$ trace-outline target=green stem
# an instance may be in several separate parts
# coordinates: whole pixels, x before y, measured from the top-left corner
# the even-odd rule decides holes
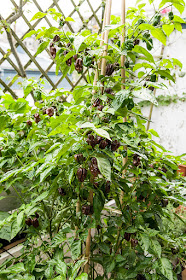
[[[23,204],[26,204],[23,198],[12,184],[12,187],[20,199]]]

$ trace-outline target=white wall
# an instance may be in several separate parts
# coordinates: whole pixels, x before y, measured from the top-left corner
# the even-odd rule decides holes
[[[168,106],[164,106],[154,107],[152,117],[152,122],[150,127],[156,130],[159,134],[160,138],[158,141],[167,149],[171,151],[176,155],[179,155],[186,152],[186,102],[179,101],[177,104],[173,103]],[[177,58],[183,63],[183,67],[182,71],[186,73],[186,48],[185,50],[186,42],[186,30],[183,30],[182,34],[175,31],[173,32],[165,49],[164,57]],[[158,90],[156,95],[163,94],[176,94],[181,96],[183,92],[186,92],[186,75],[182,78],[177,76],[175,85],[171,81],[171,87],[169,84],[168,89],[162,90]],[[144,114],[148,117],[150,108],[149,107],[143,109]]]

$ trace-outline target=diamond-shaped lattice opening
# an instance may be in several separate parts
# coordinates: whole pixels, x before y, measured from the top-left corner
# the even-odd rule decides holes
[[[82,4],[79,9],[79,11],[83,16],[86,20],[87,19],[92,15],[92,12],[87,2],[86,2],[82,3]]]
[[[98,9],[96,1],[86,0],[81,1],[77,0],[68,0],[68,5],[62,0],[47,0],[43,1],[33,0],[26,3],[23,8],[23,14],[11,25],[12,31],[12,39],[15,45],[23,67],[25,70],[27,78],[31,78],[38,79],[42,76],[46,80],[45,89],[49,92],[52,88],[61,87],[67,89],[72,89],[73,86],[84,82],[84,75],[75,75],[75,74],[68,76],[61,81],[62,73],[59,72],[58,76],[56,76],[55,71],[56,66],[53,63],[49,54],[45,51],[35,57],[39,42],[39,40],[35,41],[35,35],[22,41],[23,36],[30,30],[34,29],[36,30],[42,27],[58,26],[59,23],[53,20],[51,16],[49,15],[42,19],[38,19],[30,22],[30,20],[37,11],[45,12],[50,8],[55,8],[57,12],[61,13],[66,17],[70,16],[75,19],[75,22],[66,22],[64,28],[73,32],[77,32],[87,26],[87,22],[90,29],[96,24],[100,29],[101,9]],[[8,49],[10,49],[9,43],[6,36],[6,31],[1,35],[0,52],[0,78],[1,88],[15,96],[14,91],[20,96],[24,95],[18,83],[23,81],[23,78],[19,76],[21,73],[17,62],[13,54],[11,54],[6,57]],[[7,18],[10,14],[5,14],[4,11],[12,12],[16,10],[19,5],[20,0],[7,0],[9,9],[3,9],[3,18]]]
[[[60,8],[63,12],[65,17],[68,17],[70,14],[74,9],[74,7],[72,3],[70,2],[72,1],[68,1],[68,4],[64,4],[64,1],[62,0],[58,2],[58,4]]]
[[[79,31],[80,28],[83,24],[82,20],[81,20],[79,15],[76,11],[73,15],[73,18],[75,22],[72,22],[71,25],[75,33]]]

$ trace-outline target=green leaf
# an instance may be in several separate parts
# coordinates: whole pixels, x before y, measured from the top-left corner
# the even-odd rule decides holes
[[[144,55],[148,60],[150,62],[155,63],[154,60],[153,55],[152,57],[151,53],[141,46],[137,45],[136,45],[133,50],[138,53],[140,53]]]
[[[115,267],[116,263],[115,260],[110,261],[112,262],[107,263],[107,265],[106,269],[107,273],[111,273]]]
[[[105,138],[111,141],[110,135],[109,134],[106,130],[99,128],[95,128],[93,129],[96,134]]]
[[[66,279],[67,266],[65,262],[63,262],[60,260],[58,260],[57,264],[55,270],[56,268],[56,272],[60,274],[62,276],[64,276],[64,280]]]
[[[155,68],[150,64],[145,62],[142,63],[139,63],[135,64],[134,68],[133,66],[133,71],[135,71],[143,67],[146,69],[148,68],[153,69]],[[144,76],[144,72],[142,72],[143,74]]]
[[[58,142],[54,144],[46,151],[45,155],[46,154],[47,154],[53,150],[61,145],[61,144],[62,143]]]
[[[167,78],[175,83],[175,81],[172,75],[171,74],[170,75],[168,71],[164,70],[160,70],[153,72],[156,73],[162,76]]]
[[[159,134],[153,129],[149,129],[149,131],[147,132],[149,132],[156,137],[160,138]]]
[[[159,242],[157,240],[151,239],[151,248],[157,257],[158,256],[160,259],[161,257],[161,253],[162,249],[161,251],[161,246]]]
[[[182,69],[183,65],[178,59],[172,58],[173,64],[173,65],[177,65],[178,66]]]
[[[141,244],[143,249],[145,252],[145,253],[149,251],[148,250],[150,246],[150,240],[148,235],[144,233],[141,233],[140,236],[140,240],[141,238],[140,243]]]
[[[33,201],[31,202],[34,204],[44,199],[48,196],[49,192],[50,191],[46,191],[41,194]]]
[[[75,280],[88,280],[88,275],[86,273],[82,273],[81,275],[75,278]]]
[[[174,15],[174,22],[182,23],[186,23],[186,21],[180,17],[176,15]]]
[[[128,99],[130,91],[128,90],[122,90],[118,92],[117,92],[115,96],[115,98],[111,105],[112,105],[112,106],[115,110],[116,111],[120,108],[125,100]]]
[[[159,28],[154,28],[156,29],[151,30],[151,35],[155,38],[159,40],[160,42],[166,46],[166,37],[163,31]]]
[[[71,22],[69,21],[75,22],[75,20],[73,18],[69,17],[65,18],[66,23],[67,22]]]
[[[77,261],[73,268],[72,272],[69,278],[69,280],[74,280],[78,272],[80,267],[88,261],[86,260],[80,260],[78,261]]]
[[[76,53],[77,51],[78,53],[79,49],[84,41],[85,41],[86,37],[85,37],[81,35],[77,35],[74,40],[74,45]]]
[[[18,263],[14,265],[5,270],[0,271],[0,274],[13,274],[20,273],[25,271],[24,264],[22,263]]]
[[[47,14],[48,13],[39,12],[35,14],[30,21],[37,20],[35,19],[40,19],[46,16]]]
[[[7,122],[9,118],[6,116],[0,116],[0,131],[2,131],[6,126]]]
[[[53,268],[53,266],[51,265],[49,265],[47,269],[45,271],[45,277],[48,279],[52,279],[53,271],[54,273]]]
[[[174,24],[165,24],[162,26],[163,30],[168,37],[170,36],[170,35],[174,30]]]
[[[183,13],[185,6],[185,2],[182,0],[162,0],[160,4],[159,3],[159,8],[162,8],[165,4],[169,3],[173,4],[176,9],[181,13]]]
[[[134,96],[141,99],[150,101],[151,102],[156,105],[158,105],[158,103],[152,91],[146,88],[142,88],[141,90],[133,91],[132,94]]]
[[[45,42],[42,42],[39,46],[35,55],[36,56],[42,52],[46,49],[49,43],[48,41],[43,41]]]
[[[70,247],[71,249],[71,255],[73,260],[74,260],[78,259],[81,254],[81,240],[73,240],[71,243]]]
[[[96,158],[98,163],[98,167],[101,173],[106,179],[106,180],[111,181],[111,168],[110,161],[105,156],[101,155],[97,155]]]
[[[76,54],[76,52],[74,51],[69,51],[71,52],[67,52],[69,53],[65,55],[63,60],[62,63],[66,62],[69,58],[74,57],[72,56]]]
[[[8,180],[10,178],[14,175],[19,173],[21,170],[19,169],[14,169],[16,170],[7,171],[9,172],[5,173],[5,175],[1,178],[0,183],[1,183]]]
[[[110,248],[108,244],[104,243],[99,243],[98,246],[101,251],[105,254],[110,255]]]
[[[1,221],[9,217],[10,215],[10,214],[6,212],[0,211],[0,221]]]
[[[100,190],[98,193],[97,191],[93,199],[93,206],[95,218],[98,220],[100,220],[101,211],[103,210],[105,202],[105,199],[103,194]]]
[[[35,30],[32,30],[26,34],[23,39],[23,40],[27,38],[32,36],[33,35],[37,33]]]
[[[182,32],[182,25],[180,23],[176,22],[174,24],[176,30],[179,30],[177,31]]]
[[[169,280],[174,280],[172,268],[172,264],[170,262],[167,258],[161,258],[158,262],[158,270]]]
[[[94,124],[89,122],[87,122],[83,124],[79,127],[82,128],[92,128],[90,129],[94,130],[94,132],[100,136],[101,136],[107,139],[111,140],[111,139],[108,132],[103,129],[99,128],[96,128]]]
[[[55,165],[52,165],[50,166],[46,169],[40,174],[40,183],[44,181],[49,175],[50,171],[54,168],[55,168]]]

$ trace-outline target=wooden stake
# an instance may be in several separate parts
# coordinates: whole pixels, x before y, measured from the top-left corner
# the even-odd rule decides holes
[[[154,104],[152,103],[150,107],[149,117],[148,120],[147,127],[147,131],[148,131],[150,127],[150,123],[151,121],[152,115]],[[163,44],[161,50],[160,58],[163,59],[164,49],[165,51],[165,47]],[[156,93],[157,89],[154,89],[154,95],[156,95]]]

